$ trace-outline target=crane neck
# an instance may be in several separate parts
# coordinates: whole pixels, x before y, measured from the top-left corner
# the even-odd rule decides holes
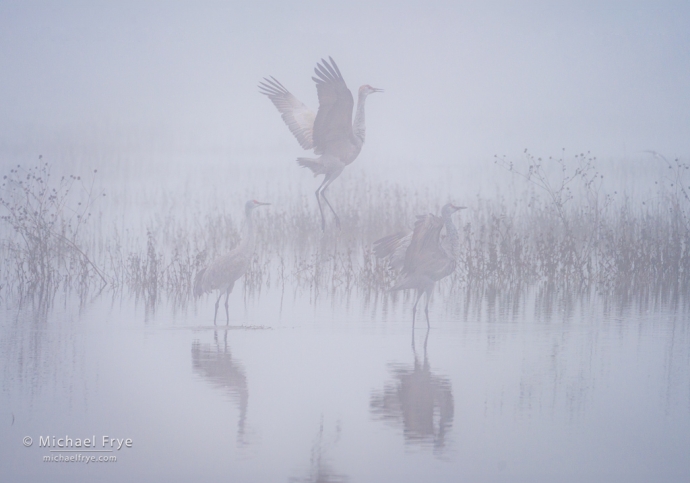
[[[356,139],[360,146],[365,143],[365,105],[367,94],[360,93],[358,96],[358,100],[356,110],[355,118],[353,124],[353,132]]]
[[[449,255],[453,258],[457,258],[459,243],[459,234],[457,229],[452,220],[452,213],[443,213],[442,216],[444,223],[447,237],[449,241],[448,248],[449,246],[450,251]]]
[[[254,247],[254,229],[252,215],[252,209],[247,209],[245,213],[245,223],[243,229],[243,233],[242,238],[240,242],[241,249],[248,252],[252,252]]]

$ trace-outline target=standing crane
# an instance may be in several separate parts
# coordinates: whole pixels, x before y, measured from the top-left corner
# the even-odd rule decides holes
[[[321,199],[324,201],[333,214],[338,228],[340,228],[340,219],[325,196],[325,191],[336,178],[342,173],[343,169],[357,158],[365,141],[365,102],[368,94],[384,91],[364,84],[359,88],[356,112],[353,123],[352,115],[354,103],[353,97],[333,59],[329,57],[330,63],[322,58],[315,68],[316,77],[312,77],[316,84],[319,103],[317,115],[295,97],[278,81],[274,77],[266,78],[259,85],[259,90],[271,100],[281,114],[284,121],[301,146],[306,150],[313,149],[318,158],[297,158],[298,164],[311,170],[315,176],[324,175],[323,181],[315,193],[321,216],[322,228],[325,232],[325,220]]]
[[[194,295],[198,297],[214,290],[219,290],[218,298],[215,304],[214,325],[216,325],[217,313],[221,296],[225,293],[225,308],[227,321],[226,326],[229,322],[228,299],[235,283],[248,269],[254,249],[254,231],[252,217],[252,212],[256,207],[271,204],[259,202],[255,200],[250,200],[245,203],[245,212],[246,220],[242,239],[238,246],[228,253],[213,260],[208,266],[197,273],[194,284]]]
[[[415,324],[417,305],[422,295],[426,294],[425,314],[428,328],[429,324],[428,309],[429,301],[435,282],[449,275],[455,270],[456,262],[456,256],[459,240],[458,232],[452,220],[453,213],[465,208],[448,203],[442,209],[441,218],[431,214],[418,216],[412,233],[402,232],[382,238],[374,242],[374,253],[378,258],[387,259],[391,268],[400,269],[398,280],[392,290],[416,289],[417,295],[413,308],[413,328]],[[441,239],[441,231],[445,226],[446,236]]]

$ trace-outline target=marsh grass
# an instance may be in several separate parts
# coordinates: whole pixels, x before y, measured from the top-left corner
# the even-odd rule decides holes
[[[0,204],[4,211],[1,218],[5,225],[5,235],[2,240],[3,263],[2,275],[8,286],[16,287],[21,292],[48,292],[60,285],[86,287],[92,284],[97,277],[104,284],[106,280],[101,269],[94,263],[84,240],[83,232],[87,230],[92,215],[91,210],[98,197],[105,195],[94,191],[95,169],[89,183],[76,175],[61,176],[59,180],[53,180],[50,165],[39,158],[39,163],[26,169],[19,164],[2,177]]]
[[[455,217],[461,236],[457,270],[439,285],[443,297],[454,297],[475,289],[508,291],[535,285],[573,291],[668,291],[684,294],[690,281],[690,209],[688,164],[676,159],[670,162],[657,154],[657,162],[665,163],[667,175],[655,180],[653,196],[642,199],[605,191],[596,159],[588,154],[542,160],[527,152],[517,161],[495,158],[517,195],[461,200],[468,208]],[[53,180],[48,163],[33,167],[12,169],[4,180],[2,201],[4,226],[2,242],[4,293],[26,293],[49,287],[94,287],[130,291],[155,306],[163,297],[181,305],[190,303],[194,276],[214,258],[232,249],[239,241],[243,219],[238,209],[245,201],[238,192],[228,206],[205,207],[193,202],[194,193],[168,194],[149,201],[156,213],[144,219],[142,230],[110,228],[108,219],[93,225],[90,214],[101,193],[75,175]],[[428,189],[412,190],[392,183],[374,182],[363,176],[348,179],[328,196],[341,217],[342,230],[336,230],[329,216],[326,232],[322,234],[314,196],[279,191],[271,193],[271,207],[255,211],[256,247],[250,268],[243,279],[243,294],[258,294],[265,288],[288,286],[311,296],[342,294],[396,300],[406,294],[387,294],[397,275],[372,254],[371,243],[380,237],[413,226],[416,214],[438,213],[448,196]]]

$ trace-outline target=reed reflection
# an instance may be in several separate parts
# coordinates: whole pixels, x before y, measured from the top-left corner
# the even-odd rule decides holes
[[[309,475],[304,477],[292,477],[287,480],[291,483],[344,483],[349,481],[348,475],[336,474],[330,464],[327,454],[329,447],[338,441],[340,434],[340,426],[337,427],[335,436],[330,442],[325,440],[324,435],[324,424],[322,419],[320,425],[318,434],[311,449],[310,466]]]
[[[447,435],[452,427],[454,412],[454,402],[450,380],[446,377],[433,374],[430,367],[427,349],[429,330],[426,330],[423,347],[423,358],[421,362],[416,349],[414,330],[412,338],[413,364],[390,364],[393,380],[386,384],[383,390],[374,392],[370,400],[370,410],[373,417],[397,425],[402,424],[404,438],[407,443],[432,444],[434,453],[443,453],[447,443]]]
[[[219,343],[217,331],[214,331],[214,344],[201,343],[198,339],[192,342],[192,363],[194,372],[209,382],[215,387],[225,390],[236,403],[239,410],[237,440],[239,444],[246,445],[245,432],[245,427],[248,404],[248,392],[247,381],[244,368],[241,363],[233,358],[227,342],[227,331],[224,332],[223,343]]]
[[[71,322],[80,305],[58,300],[54,291],[42,291],[22,298],[16,307],[3,307],[0,311],[0,384],[18,407],[30,408],[36,399],[45,394],[65,394],[64,400],[70,409],[76,407],[80,410],[87,404],[88,388],[93,382],[87,361],[85,337]]]

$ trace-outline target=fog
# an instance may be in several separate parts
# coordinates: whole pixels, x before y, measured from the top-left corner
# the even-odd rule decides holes
[[[215,151],[221,157],[236,156],[240,162],[252,163],[244,149],[285,153],[286,162],[299,150],[270,105],[256,92],[259,79],[272,74],[313,110],[318,106],[311,76],[316,61],[331,55],[338,63],[351,90],[365,83],[386,89],[386,94],[370,102],[366,154],[371,161],[382,158],[400,163],[456,162],[467,163],[490,160],[493,155],[515,155],[527,147],[543,156],[558,154],[563,147],[570,152],[592,152],[601,159],[620,158],[651,149],[670,157],[687,155],[687,127],[689,122],[690,33],[686,30],[690,7],[680,2],[574,2],[568,5],[545,2],[508,2],[454,3],[402,2],[395,5],[372,2],[321,3],[255,3],[243,6],[224,3],[120,2],[110,5],[87,2],[4,2],[0,9],[0,94],[3,164],[12,156],[28,156],[64,147],[98,146],[102,150],[155,149]]]
[[[0,3],[0,396],[0,479],[11,481],[286,481],[290,482],[545,481],[686,481],[690,443],[690,167],[688,143],[690,120],[690,6],[685,2],[340,2],[251,2],[4,2]],[[386,90],[366,98],[366,143],[321,199],[313,193],[323,180],[294,161],[313,154],[301,148],[258,83],[272,76],[315,113],[319,106],[313,69],[332,57],[354,97],[362,84]],[[43,444],[47,438],[95,438],[95,450]],[[100,442],[105,437],[133,440],[133,446],[112,451]],[[49,458],[80,457],[74,464]]]

